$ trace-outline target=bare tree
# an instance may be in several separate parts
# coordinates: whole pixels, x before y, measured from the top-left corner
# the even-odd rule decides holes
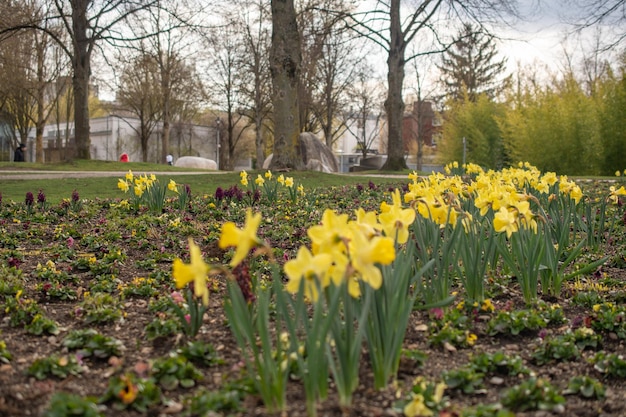
[[[591,27],[603,26],[612,29],[613,33],[611,34],[606,33],[601,44],[599,46],[600,50],[608,50],[619,46],[626,38],[626,0],[582,0],[570,1],[561,0],[567,11],[564,20],[573,25],[575,31],[579,32]]]
[[[346,129],[354,135],[357,140],[357,145],[362,154],[363,158],[366,158],[373,144],[379,136],[383,109],[383,100],[384,92],[380,90],[377,84],[372,84],[370,76],[372,71],[371,67],[366,66],[361,68],[354,83],[352,85],[349,92],[350,104],[350,111],[345,112],[345,118],[344,125]],[[373,120],[373,126],[371,126],[370,120]]]
[[[243,57],[240,51],[244,50],[243,39],[238,32],[237,26],[233,24],[212,31],[206,40],[211,57],[211,64],[208,69],[208,75],[214,90],[214,104],[220,109],[220,113],[225,115],[223,132],[218,122],[218,129],[220,129],[220,153],[219,161],[220,169],[229,170],[234,169],[237,149],[246,127],[248,119],[245,115],[244,105],[246,97],[242,90],[242,82],[252,74],[244,74],[245,68]]]
[[[242,5],[238,23],[243,40],[243,50],[245,55],[243,59],[241,91],[243,97],[245,112],[254,127],[255,137],[255,150],[257,167],[261,166],[266,157],[265,152],[266,147],[265,138],[265,133],[271,111],[271,80],[269,69],[268,51],[270,47],[270,11],[266,0],[258,0]]]
[[[430,71],[430,66],[428,63],[425,68],[421,68],[419,64],[419,59],[412,60],[413,84],[411,89],[415,98],[413,105],[413,110],[410,117],[411,117],[413,124],[416,128],[413,132],[417,150],[416,153],[416,170],[421,172],[423,163],[425,138],[430,137],[435,133],[432,125],[435,115],[432,107],[432,103],[427,104],[426,100],[430,99],[434,101],[437,99],[434,89],[436,88],[436,83],[433,83],[430,90],[425,90],[426,76]],[[430,118],[431,124],[426,124],[427,118]]]
[[[0,38],[27,29],[34,29],[46,32],[59,44],[71,61],[74,101],[74,114],[76,149],[78,158],[90,160],[89,93],[89,87],[91,74],[91,62],[94,51],[102,41],[114,44],[126,38],[121,30],[117,30],[126,20],[130,16],[141,11],[160,6],[160,0],[110,0],[103,2],[92,0],[56,0],[49,3],[49,10],[40,17],[24,19],[16,23],[0,29]],[[62,25],[69,41],[69,45],[65,42],[65,38],[60,37],[54,32],[49,30],[49,21]]]
[[[120,78],[120,84],[117,94],[117,102],[121,110],[125,111],[139,118],[139,127],[128,124],[135,132],[139,138],[143,162],[148,162],[148,150],[149,140],[157,126],[161,116],[162,109],[159,74],[159,69],[153,56],[146,53],[140,53],[135,57],[125,62],[123,71]]]
[[[507,12],[514,12],[511,4],[513,0],[421,0],[413,7],[401,7],[401,0],[390,0],[386,2],[377,1],[375,9],[349,15],[347,19],[351,28],[361,35],[376,43],[387,52],[387,69],[388,95],[385,103],[388,125],[388,158],[382,169],[389,170],[398,170],[406,168],[402,131],[404,104],[402,96],[405,72],[405,64],[418,56],[439,53],[450,46],[441,36],[441,28],[438,23],[449,23],[449,19],[444,22],[437,20],[444,17],[452,17],[479,21],[486,16],[500,16]],[[427,34],[437,40],[441,47],[419,52],[412,56],[406,56],[407,48],[411,42],[415,40],[418,34]],[[401,12],[409,13],[402,18]]]
[[[194,27],[187,23],[191,21],[191,17],[186,15],[193,12],[189,9],[185,9],[182,0],[168,2],[167,10],[160,7],[149,8],[143,13],[137,13],[130,17],[133,22],[131,26],[135,38],[146,39],[139,43],[141,49],[146,49],[152,56],[159,70],[161,113],[162,130],[161,135],[161,163],[166,163],[166,157],[170,152],[170,133],[173,111],[175,92],[189,82],[185,77],[185,62],[195,49],[189,48],[199,40],[194,31]]]
[[[365,74],[361,72],[365,59],[365,53],[363,48],[359,48],[355,41],[348,39],[345,32],[333,30],[322,46],[322,53],[317,63],[317,81],[310,86],[313,93],[312,111],[315,118],[315,124],[319,126],[323,134],[326,145],[331,148],[341,132],[345,130],[345,126],[338,122],[339,116],[348,106],[350,99],[350,91],[355,83],[359,81],[359,76]]]
[[[55,33],[59,36],[59,27],[47,27],[48,32],[27,29],[3,41],[0,53],[2,65],[4,85],[0,87],[4,92],[5,114],[12,114],[11,118],[15,127],[20,133],[21,142],[25,143],[31,127],[35,126],[35,160],[43,163],[43,133],[44,127],[58,99],[58,94],[54,86],[54,82],[65,64],[58,59],[54,59],[49,32]],[[14,5],[11,16],[18,16],[18,20],[27,19],[41,20],[43,11],[36,0],[32,0]]]

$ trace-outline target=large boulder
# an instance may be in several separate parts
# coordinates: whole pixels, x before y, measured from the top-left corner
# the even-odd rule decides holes
[[[305,169],[315,171],[330,173],[338,172],[339,168],[335,156],[327,145],[317,138],[315,134],[308,132],[302,132],[299,137],[299,142],[302,159]],[[263,164],[263,169],[268,169],[271,163],[273,154],[268,156]]]
[[[188,168],[202,169],[209,170],[217,170],[218,168],[216,162],[210,159],[200,157],[190,156],[184,156],[177,159],[174,165],[177,167]]]

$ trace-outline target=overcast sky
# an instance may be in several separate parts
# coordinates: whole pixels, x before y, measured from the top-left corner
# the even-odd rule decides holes
[[[573,7],[571,1],[567,2],[560,0],[518,0],[519,9],[525,19],[516,23],[513,29],[503,31],[502,36],[512,38],[502,42],[501,53],[509,58],[509,67],[517,67],[516,63],[527,64],[542,63],[554,70],[561,69],[564,62],[565,50],[574,58],[574,62],[581,57],[584,52],[592,50],[596,33],[598,28],[588,29],[580,35],[574,33],[573,26],[564,23],[565,20],[570,21],[580,16],[582,11]],[[604,39],[611,32],[611,28],[605,26],[602,30]]]

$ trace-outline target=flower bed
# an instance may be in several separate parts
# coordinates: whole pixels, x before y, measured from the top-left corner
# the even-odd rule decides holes
[[[86,415],[129,416],[160,413],[185,416],[216,415],[419,415],[498,416],[561,413],[570,416],[625,414],[626,363],[621,355],[626,337],[624,219],[622,184],[588,182],[582,185],[550,173],[542,174],[528,164],[498,172],[485,172],[474,166],[448,166],[448,174],[422,178],[412,175],[396,187],[364,186],[306,191],[291,178],[266,172],[253,180],[242,172],[241,183],[200,196],[172,181],[160,185],[157,177],[128,175],[117,182],[124,199],[85,201],[76,194],[58,206],[47,205],[44,191],[28,194],[23,202],[0,201],[0,286],[4,315],[0,336],[0,415]]]

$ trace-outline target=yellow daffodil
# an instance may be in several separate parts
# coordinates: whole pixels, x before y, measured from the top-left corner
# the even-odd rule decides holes
[[[126,173],[125,177],[127,181],[133,181],[134,176],[131,170],[130,170]]]
[[[130,187],[127,181],[120,179],[119,178],[117,187],[124,192],[126,192],[128,191]]]
[[[297,190],[300,194],[304,196],[305,194],[304,188],[302,184],[300,184],[297,188]]]
[[[392,195],[392,200],[393,204],[389,206],[387,211],[383,212],[379,215],[379,220],[385,233],[385,235],[395,240],[400,244],[403,244],[407,242],[409,234],[408,229],[415,219],[415,211],[411,208],[403,209],[401,199],[400,192],[397,188]]]
[[[358,275],[360,279],[369,285],[374,289],[378,289],[382,284],[382,274],[379,268],[376,264],[386,265],[391,263],[395,258],[395,253],[394,242],[392,238],[385,236],[376,236],[369,240],[361,230],[355,230],[352,234],[352,239],[350,243],[350,257],[352,266],[354,270]]]
[[[289,188],[292,188],[294,184],[294,181],[292,177],[286,177],[284,181],[284,185]]]
[[[324,288],[329,285],[330,279],[327,273],[332,264],[332,258],[330,254],[323,254],[313,255],[306,247],[302,246],[299,250],[296,259],[289,260],[285,263],[284,268],[285,273],[288,277],[289,281],[286,285],[286,290],[291,293],[297,293],[304,278],[304,295],[308,300],[316,301],[318,297],[318,288]]]
[[[277,182],[281,184],[282,185],[286,184],[285,183],[285,178],[283,174],[282,174],[277,178]]]
[[[338,215],[333,210],[327,209],[323,212],[322,220],[322,224],[313,226],[308,229],[307,233],[312,242],[312,253],[332,253],[337,250],[344,253],[346,249],[342,238],[348,238],[351,232],[348,228],[348,215],[344,214]]]
[[[248,186],[248,175],[246,171],[241,171],[240,173],[240,177],[241,181],[240,181],[243,186]]]
[[[495,214],[493,224],[495,232],[506,232],[507,238],[511,238],[512,233],[519,231],[518,226],[517,219],[514,212],[503,207]]]
[[[192,281],[194,282],[194,294],[198,297],[202,297],[203,305],[208,305],[208,300],[209,294],[207,284],[208,274],[210,270],[209,265],[204,262],[200,249],[191,238],[189,240],[190,264],[185,264],[178,258],[174,260],[172,270],[172,275],[175,281],[177,288],[182,288]]]
[[[272,178],[272,174],[270,170],[269,170],[263,175],[269,180],[273,179]]]
[[[178,186],[176,182],[174,180],[170,179],[170,180],[167,187],[171,191],[178,193]]]
[[[261,213],[253,214],[251,208],[246,211],[246,219],[243,229],[238,229],[233,222],[228,222],[223,225],[218,245],[223,249],[230,247],[236,247],[235,253],[230,263],[233,268],[243,261],[251,249],[260,244],[261,241],[256,234],[261,221]]]
[[[265,182],[265,181],[261,175],[259,173],[256,179],[255,178],[255,183],[259,186],[263,186]]]

